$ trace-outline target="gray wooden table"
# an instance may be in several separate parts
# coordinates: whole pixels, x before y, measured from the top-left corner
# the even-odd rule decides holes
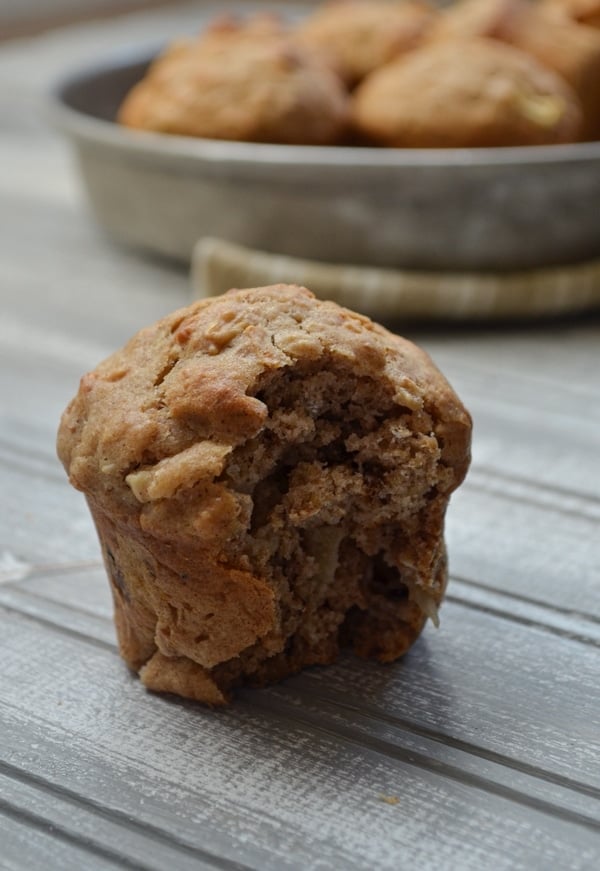
[[[474,464],[467,483],[451,504],[448,526],[452,579],[439,631],[429,627],[404,662],[386,668],[347,657],[334,667],[311,671],[265,691],[243,691],[232,708],[221,712],[149,695],[122,665],[116,653],[109,597],[92,526],[81,496],[70,489],[53,451],[58,415],[75,390],[80,375],[140,327],[189,299],[187,275],[113,246],[94,225],[82,200],[68,152],[40,119],[40,96],[48,81],[64,67],[132,41],[179,31],[194,19],[189,7],[61,30],[29,42],[8,43],[0,52],[0,868],[28,869],[265,869],[596,869],[600,859],[600,317],[493,330],[483,328],[410,331],[432,353],[475,415]]]

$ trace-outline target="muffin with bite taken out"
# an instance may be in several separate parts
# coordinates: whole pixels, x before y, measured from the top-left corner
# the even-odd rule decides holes
[[[265,685],[310,665],[331,663],[343,647],[387,663],[407,652],[429,617],[436,622],[448,575],[443,530],[447,500],[465,476],[469,461],[471,420],[457,396],[423,351],[365,318],[329,302],[319,302],[304,288],[279,285],[229,293],[179,310],[139,333],[123,348],[84,377],[60,424],[57,449],[73,485],[84,492],[95,521],[114,598],[120,653],[149,689],[179,694],[214,705],[225,704],[237,684]]]

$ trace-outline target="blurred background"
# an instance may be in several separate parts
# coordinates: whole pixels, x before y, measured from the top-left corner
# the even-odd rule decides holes
[[[29,35],[70,22],[83,21],[98,17],[105,17],[139,10],[166,7],[174,4],[173,0],[0,0],[0,40]],[[226,7],[249,5],[243,0],[236,3],[228,3]],[[196,5],[200,7],[208,5],[204,0],[196,0]],[[289,4],[289,0],[281,0],[282,5]],[[310,5],[311,0],[306,0],[302,5]]]

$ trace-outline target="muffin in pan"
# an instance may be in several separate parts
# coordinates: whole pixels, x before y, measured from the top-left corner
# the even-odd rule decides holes
[[[471,420],[458,398],[424,352],[366,319],[332,303],[319,302],[305,289],[281,285],[225,294],[178,311],[146,329],[87,376],[62,418],[57,449],[73,484],[85,494],[95,520],[114,596],[116,624],[122,655],[150,689],[176,693],[215,705],[225,703],[236,684],[265,684],[310,665],[333,662],[342,646],[386,663],[404,654],[430,617],[435,620],[448,577],[442,526],[448,499],[468,471]]]
[[[238,141],[326,145],[338,142],[346,132],[348,117],[348,96],[340,79],[316,52],[299,46],[288,36],[277,21],[267,16],[260,16],[246,23],[224,20],[217,22],[197,39],[179,41],[171,45],[151,66],[147,74],[127,95],[118,113],[118,121],[128,127],[172,134]]]
[[[534,145],[568,142],[579,137],[581,125],[581,111],[575,94],[560,77],[523,52],[490,39],[472,39],[431,44],[406,58],[388,65],[369,76],[357,90],[353,98],[353,119],[356,130],[370,142],[392,147],[433,148]]]
[[[563,77],[575,92],[581,104],[583,116],[581,139],[594,139],[600,137],[600,34],[592,28],[553,14],[544,4],[534,4],[524,0],[463,0],[450,7],[438,20],[430,35],[431,40],[440,41],[462,39],[480,36],[489,37],[509,43],[527,53]]]
[[[353,87],[373,70],[413,49],[424,37],[435,16],[433,8],[428,4],[419,0],[402,0],[395,2],[379,0],[330,0],[309,16],[295,31],[296,39],[306,45],[314,47],[329,56],[335,69],[339,71],[349,87]]]
[[[582,24],[596,28],[600,28],[600,0],[542,0],[542,5],[544,9],[549,11],[564,19],[568,19]]]
[[[522,15],[530,6],[529,0],[479,0],[458,0],[445,8],[436,19],[428,35],[430,41],[439,41],[485,37],[502,39],[504,34],[518,23]]]

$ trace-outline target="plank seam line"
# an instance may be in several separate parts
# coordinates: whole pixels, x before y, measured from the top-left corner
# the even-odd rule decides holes
[[[24,587],[23,581],[16,581],[3,584],[0,590],[0,607],[12,608],[27,616],[37,619],[35,615],[27,611],[20,611],[17,604],[13,602],[9,602],[5,604],[6,600],[4,594],[6,590],[14,592],[19,598],[23,598],[31,600],[36,603],[49,605],[107,624],[114,626],[113,617],[101,614],[72,603],[63,602],[41,595],[36,591],[32,591]],[[64,624],[57,623],[57,627]],[[42,620],[49,619],[41,617]]]
[[[592,385],[574,385],[557,377],[540,376],[529,371],[513,370],[507,373],[509,379],[516,380],[520,383],[526,382],[533,386],[551,389],[557,386],[563,391],[587,398],[595,398],[600,396],[598,390]],[[486,363],[474,366],[470,355],[465,357],[451,352],[452,365],[456,366],[472,375],[480,376],[482,373],[496,377],[498,373],[497,366]],[[568,325],[572,322],[573,315],[562,317],[557,321],[554,317],[554,322],[559,324]],[[489,391],[481,396],[489,399]],[[431,350],[432,355],[436,357],[436,350]],[[579,315],[575,314],[575,318],[582,315],[581,311]],[[450,363],[445,363],[449,367]]]
[[[598,390],[593,386],[584,385],[573,388],[571,384],[559,378],[538,376],[525,371],[511,371],[506,374],[507,380],[515,382],[521,385],[525,382],[530,388],[545,389],[557,389],[569,396],[573,395],[590,400],[598,397]],[[446,363],[449,372],[451,364],[455,371],[457,367],[467,373],[467,377],[477,376],[477,383],[472,383],[470,388],[471,394],[486,402],[493,408],[509,404],[509,399],[505,396],[501,396],[494,401],[486,384],[480,380],[482,374],[486,376],[498,376],[498,369],[485,364],[480,367],[475,367],[464,358],[458,362],[456,357],[452,357],[452,364]],[[531,398],[527,396],[516,398],[512,397],[510,401],[512,407],[531,407]],[[564,417],[566,412],[542,407],[537,410],[547,416]],[[431,352],[436,357],[436,350]]]
[[[550,484],[527,477],[504,471],[496,467],[483,464],[474,463],[473,470],[476,473],[482,473],[488,475],[496,479],[524,485],[535,491],[539,491],[546,492],[550,494],[574,498],[600,506],[600,498],[590,494],[584,493],[565,487]]]
[[[0,464],[9,469],[23,473],[30,478],[38,478],[55,483],[62,483],[66,484],[66,479],[58,473],[54,474],[50,469],[28,466],[26,463],[26,455],[22,459],[14,458],[6,458],[0,454]]]
[[[13,454],[20,458],[30,458],[38,461],[49,467],[54,468],[57,464],[57,458],[55,453],[37,448],[27,448],[27,454],[24,454],[18,442],[4,436],[0,436],[0,449],[10,454]]]
[[[118,655],[118,647],[116,643],[110,643],[70,628],[60,623],[24,611],[13,605],[6,605],[0,598],[0,608],[10,612],[18,614],[24,618],[39,623],[52,631],[69,636]],[[546,627],[541,624],[533,624],[526,620],[518,620],[512,615],[478,606],[469,602],[465,602],[446,595],[446,599],[473,610],[489,613],[493,616],[536,627],[543,631],[547,629],[552,632],[552,627]],[[447,743],[444,733],[431,733],[428,737],[432,738],[436,735],[436,739],[442,743]],[[472,755],[480,755],[478,745],[465,744],[471,749]],[[556,632],[556,634],[565,635],[568,640],[582,641],[569,634]],[[107,618],[94,616],[94,618],[109,623]],[[67,610],[73,610],[70,605],[62,605]],[[32,593],[31,596],[37,598],[41,601],[46,601]],[[596,641],[592,640],[593,646],[599,646]],[[84,612],[86,617],[90,615]]]
[[[600,648],[600,641],[590,636],[546,624],[539,621],[486,605],[468,600],[452,594],[446,594],[445,600],[477,612],[486,614],[544,632],[588,646]]]
[[[77,793],[61,785],[56,784],[44,777],[20,768],[0,758],[0,777],[3,775],[31,786],[39,785],[42,791],[54,791],[67,802],[70,794],[73,798],[71,803],[90,808],[110,820],[112,815],[122,815],[118,822],[123,822],[126,828],[130,821],[139,828],[156,830],[159,836],[173,839],[171,832],[148,823],[138,822],[123,812],[109,807]],[[291,829],[297,835],[297,829],[292,822],[287,821],[266,810],[260,809],[261,822],[267,821],[273,825],[280,834],[283,828]],[[54,734],[66,734],[64,726],[46,718],[30,714],[29,719],[52,730]],[[260,868],[250,867],[226,858],[211,855],[213,861],[220,860],[231,863],[226,866],[226,871],[260,871]],[[182,697],[172,696],[169,700],[169,704],[193,711],[202,706],[196,702]],[[143,771],[153,771],[163,776],[163,781],[171,786],[180,786],[179,781],[172,778],[165,779],[161,769],[146,759]],[[23,714],[22,708],[2,699],[1,706],[13,712],[13,716],[21,718]],[[343,845],[338,844],[334,846],[340,858],[350,861],[351,856]],[[188,788],[189,795],[193,798],[204,796],[204,792],[195,788]],[[202,850],[178,839],[174,842],[181,844],[183,850]],[[84,736],[79,742],[87,745],[94,744]],[[130,757],[122,757],[126,762],[131,763]],[[246,810],[251,806],[239,804]],[[48,790],[44,790],[44,784],[48,784]]]
[[[458,750],[467,754],[526,775],[595,799],[600,800],[600,789],[562,775],[551,772],[502,754],[417,724],[403,718],[388,714],[382,711],[364,706],[358,707],[340,699],[336,696],[321,696],[308,688],[306,690],[294,688],[299,696],[309,697],[310,701],[332,706],[341,711],[349,712],[364,719],[386,724],[392,727]]]
[[[574,780],[564,779],[557,775],[538,769],[529,770],[515,760],[510,757],[503,757],[469,742],[463,742],[440,733],[413,726],[408,722],[377,713],[367,715],[375,719],[405,728],[412,733],[434,740],[441,744],[446,744],[468,753],[522,772],[590,796],[594,798],[598,797],[597,791],[593,788]],[[0,603],[0,608],[16,613],[34,622],[38,622],[51,630],[74,637],[78,640],[89,643],[102,649],[118,654],[118,648],[116,644],[111,644],[85,635],[62,625],[40,617],[23,612],[18,608]],[[342,709],[344,707],[338,702],[331,702]],[[252,699],[249,704],[258,705]]]
[[[477,581],[452,573],[450,575],[450,582],[455,581],[483,592],[500,596],[509,600],[513,599],[520,602],[554,613],[561,616],[580,619],[585,622],[589,622],[595,625],[600,623],[600,617],[574,609],[562,608],[556,605],[545,602],[494,586],[487,586]]]
[[[32,476],[41,477],[54,482],[66,483],[66,475],[61,473],[61,467],[55,457],[48,453],[43,453],[35,449],[23,448],[17,444],[0,437],[0,463],[8,468],[15,468]],[[28,465],[29,461],[34,465]]]
[[[68,575],[80,572],[88,572],[103,568],[103,564],[101,560],[95,559],[93,560],[83,560],[65,563],[26,563],[25,567],[27,572],[23,577],[6,581],[3,585],[3,587],[26,592],[22,589],[24,581],[36,580],[57,575]],[[38,596],[38,598],[44,601],[53,601],[44,596]],[[35,595],[28,590],[27,590],[29,595]]]
[[[30,565],[30,573],[28,580],[33,578],[42,577],[46,575],[67,574],[71,574],[80,571],[89,571],[103,568],[103,563],[101,559],[91,559],[65,563],[35,563]]]
[[[516,499],[515,495],[506,490],[502,489],[501,485],[495,486],[467,478],[465,488],[469,490],[475,490],[504,500],[513,503],[525,504],[542,510],[551,511],[566,517],[572,517],[594,523],[598,521],[597,514],[580,509],[563,507],[557,502],[548,503],[539,498],[535,498],[535,493],[530,496],[525,496],[521,494]],[[577,498],[581,499],[585,497],[578,496]]]
[[[600,641],[582,632],[576,632],[551,625],[523,615],[517,615],[507,610],[496,608],[487,604],[474,602],[450,592],[445,595],[445,601],[467,608],[471,610],[551,634],[587,646],[600,648]],[[104,641],[77,631],[59,622],[33,614],[13,603],[5,603],[0,590],[0,607],[22,615],[59,631],[64,631],[84,641],[98,644],[108,649],[116,648]],[[58,603],[33,591],[22,589],[21,582],[6,584],[5,588],[13,589],[19,595],[40,602],[47,602],[77,614],[107,623],[113,622],[109,618],[84,609],[70,603]],[[560,615],[580,617],[577,612],[562,611],[522,597],[514,596],[515,599]],[[488,588],[453,574],[450,578],[481,590],[503,595],[508,599],[513,598],[512,594],[499,592],[494,588]],[[600,622],[588,617],[586,621],[595,625]]]
[[[123,854],[101,844],[91,838],[75,834],[71,832],[61,825],[46,820],[41,816],[11,804],[0,797],[0,814],[15,821],[26,825],[67,844],[78,847],[95,856],[116,863],[117,867],[128,869],[132,871],[152,871],[151,867],[137,862]]]
[[[0,609],[8,612],[17,614],[22,617],[50,629],[101,649],[109,651],[113,653],[117,652],[117,646],[64,625],[38,615],[31,614],[15,606],[7,604],[0,599]]]
[[[394,758],[409,765],[414,768],[427,770],[445,778],[530,808],[544,814],[596,831],[600,831],[600,819],[559,807],[549,802],[530,796],[481,776],[466,772],[455,766],[431,759],[421,753],[392,745],[385,741],[369,735],[364,735],[351,728],[340,726],[326,726],[313,722],[313,718],[300,715],[295,709],[291,717],[287,711],[276,711],[255,700],[248,705],[285,720],[305,723],[317,732],[355,747],[369,750],[387,758]]]
[[[175,849],[197,859],[201,859],[215,868],[225,871],[256,871],[253,867],[230,860],[225,857],[217,856],[199,847],[194,846],[174,836],[169,832],[149,823],[144,823],[133,818],[129,815],[116,809],[108,807],[65,787],[53,783],[40,776],[24,770],[0,759],[0,774],[57,799],[72,806],[80,807],[124,828],[135,832],[148,839],[152,839],[167,847]],[[54,828],[54,824],[37,817],[41,823],[47,823]],[[9,810],[14,807],[8,803],[0,800]],[[142,867],[146,871],[145,866],[133,865],[134,868]]]

